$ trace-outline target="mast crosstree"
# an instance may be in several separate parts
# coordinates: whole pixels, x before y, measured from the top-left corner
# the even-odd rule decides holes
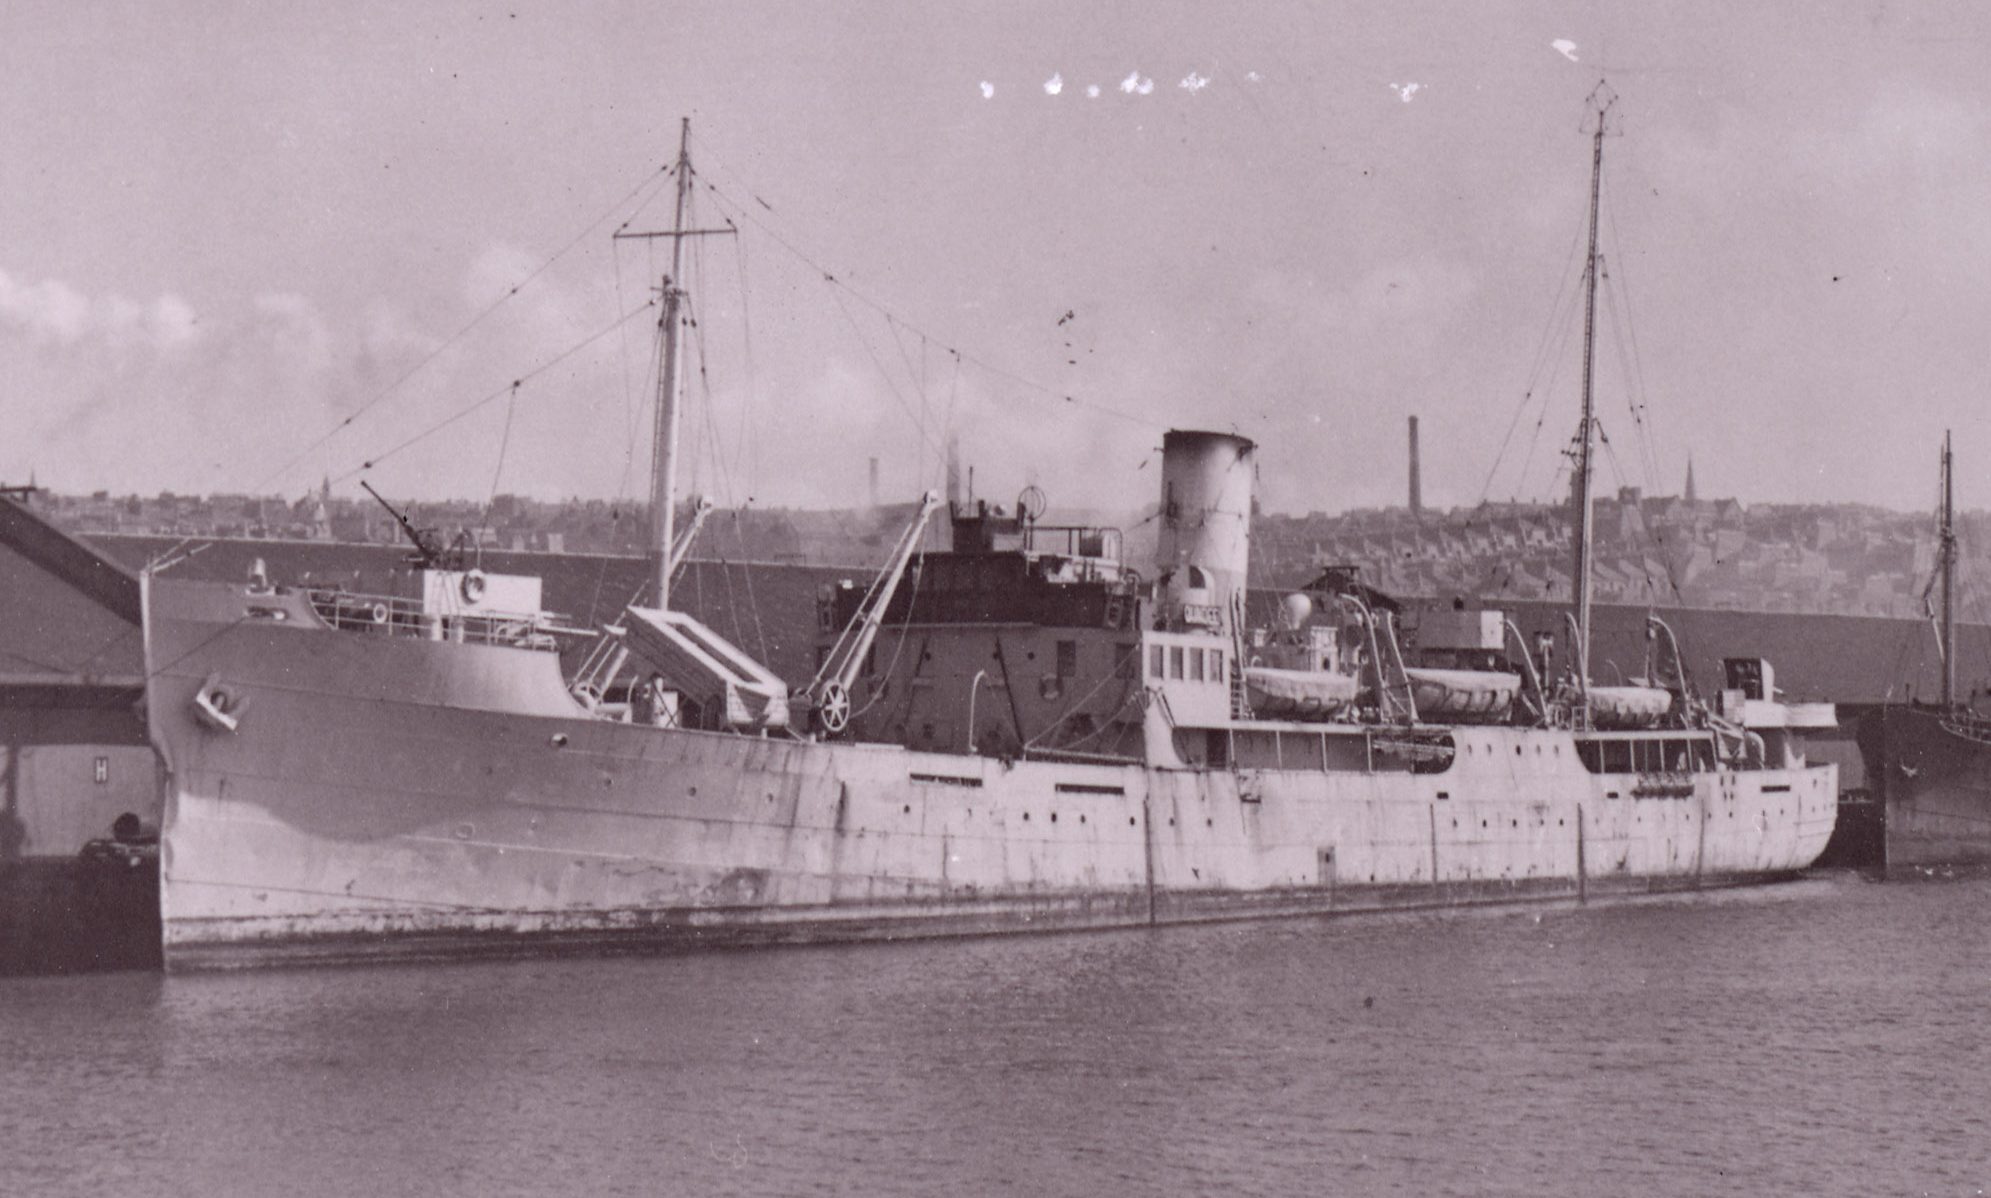
[[[685,222],[693,172],[688,152],[689,118],[682,118],[680,148],[676,164],[676,198],[673,228],[667,231],[636,232],[616,231],[613,240],[670,240],[672,264],[661,285],[662,312],[658,321],[663,350],[658,382],[654,431],[651,499],[653,551],[656,563],[656,607],[667,608],[673,561],[676,474],[680,421],[681,361],[680,328],[683,320],[682,255],[686,238],[737,234],[737,228],[686,229]]]

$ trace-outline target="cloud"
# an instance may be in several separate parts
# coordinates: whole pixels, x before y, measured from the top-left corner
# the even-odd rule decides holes
[[[1044,82],[1043,87],[1046,94],[1053,96],[1059,95],[1063,88],[1063,82],[1061,74],[1055,73],[1050,79]]]
[[[1154,88],[1153,78],[1143,78],[1137,70],[1129,74],[1118,86],[1123,93],[1145,95],[1151,94]]]
[[[995,87],[991,82],[984,80],[979,85],[981,93],[984,99],[992,99],[995,93]]]
[[[1179,87],[1193,94],[1201,90],[1209,84],[1209,79],[1192,70],[1189,74],[1180,81]]]
[[[1578,62],[1577,45],[1574,41],[1559,38],[1552,41],[1551,46],[1568,60],[1572,62]]]
[[[145,304],[114,293],[93,299],[59,278],[26,283],[0,270],[0,333],[11,333],[41,347],[171,351],[191,344],[199,335],[199,318],[189,304],[179,296],[168,292]]]

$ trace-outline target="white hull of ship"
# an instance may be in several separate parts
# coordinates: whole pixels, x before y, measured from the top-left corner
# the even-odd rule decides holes
[[[1460,727],[1454,764],[1442,773],[1293,770],[1166,770],[1134,765],[1025,761],[641,727],[586,718],[567,697],[550,653],[341,633],[243,616],[241,588],[152,583],[148,600],[149,724],[171,775],[162,829],[162,924],[168,968],[384,958],[647,950],[683,946],[1007,932],[1619,895],[1770,880],[1802,870],[1822,851],[1836,816],[1834,767],[1704,772],[1654,788],[1638,775],[1589,774],[1568,732]],[[238,698],[239,728],[223,732],[196,717],[195,692],[217,680]]]

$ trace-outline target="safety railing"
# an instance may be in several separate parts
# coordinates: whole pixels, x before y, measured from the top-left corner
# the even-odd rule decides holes
[[[484,612],[437,613],[424,611],[419,599],[314,589],[306,593],[316,614],[332,628],[347,632],[499,646],[558,652],[560,645],[556,633],[581,636],[582,630],[560,628],[550,623],[544,615]]]

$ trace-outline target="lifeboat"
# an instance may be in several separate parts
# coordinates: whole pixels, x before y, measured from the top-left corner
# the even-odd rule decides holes
[[[1589,708],[1593,726],[1604,729],[1626,729],[1649,728],[1657,725],[1671,710],[1672,696],[1668,691],[1658,688],[1635,686],[1593,686],[1588,689]]]
[[[1286,669],[1251,665],[1244,671],[1250,703],[1255,713],[1276,718],[1309,719],[1326,719],[1345,709],[1355,700],[1359,684],[1354,677],[1326,671]]]
[[[1519,674],[1505,672],[1415,667],[1405,669],[1420,718],[1431,720],[1482,720],[1506,718],[1520,689],[1521,681]]]

